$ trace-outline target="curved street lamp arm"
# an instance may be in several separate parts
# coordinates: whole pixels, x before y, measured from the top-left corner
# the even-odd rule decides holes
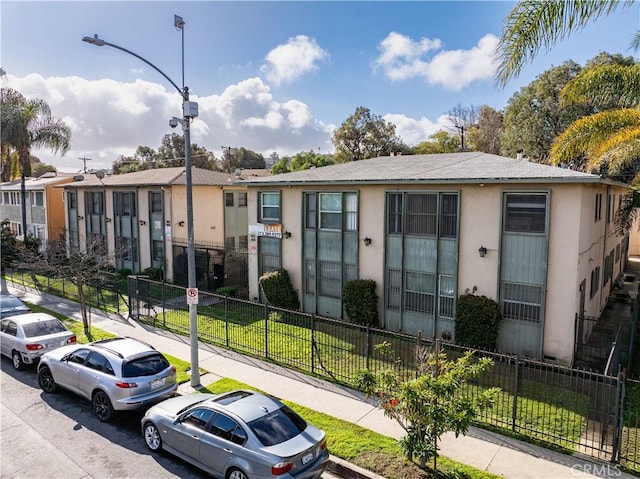
[[[152,63],[141,56],[121,46],[99,39],[96,34],[94,37],[83,37],[83,41],[99,46],[106,45],[115,48],[131,55],[139,59],[144,62],[155,70],[163,76],[180,94],[183,98],[183,100],[188,101],[188,97],[185,96],[185,92],[169,77],[165,73]]]

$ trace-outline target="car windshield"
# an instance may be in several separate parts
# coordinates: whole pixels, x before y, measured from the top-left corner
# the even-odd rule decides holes
[[[171,365],[160,353],[155,353],[150,355],[135,359],[124,364],[123,369],[123,377],[132,377],[149,376],[158,374]]]
[[[0,307],[5,308],[12,308],[21,306],[25,306],[24,305],[18,298],[11,296],[4,295],[0,295]]]
[[[296,436],[306,429],[307,423],[297,414],[286,405],[279,409],[248,423],[249,426],[256,436],[264,446],[272,446],[286,441]]]
[[[22,326],[24,333],[26,337],[34,337],[47,335],[59,333],[67,331],[67,329],[62,322],[56,319],[50,319],[52,320],[47,320],[30,323],[23,324]]]

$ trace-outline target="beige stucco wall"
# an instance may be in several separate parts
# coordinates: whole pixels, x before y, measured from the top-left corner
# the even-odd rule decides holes
[[[630,231],[629,242],[629,255],[640,256],[640,215],[638,215]]]
[[[224,243],[224,200],[222,186],[201,186],[192,186],[193,214],[194,238],[195,243],[200,241],[204,242],[222,244]],[[172,185],[171,216],[171,225],[174,238],[187,239],[186,186]],[[179,225],[179,221],[184,221],[184,226]]]
[[[355,188],[340,186],[307,187],[305,191],[359,191],[359,277],[376,280],[380,299],[380,317],[383,318],[385,203],[385,192],[394,190],[401,191],[460,191],[458,296],[475,287],[478,293],[497,300],[499,287],[502,204],[503,193],[524,191],[549,192],[550,196],[548,251],[547,256],[547,283],[543,337],[543,355],[563,364],[571,364],[574,346],[575,317],[579,310],[581,280],[586,279],[586,314],[597,316],[605,305],[611,282],[603,288],[604,258],[623,238],[616,236],[613,222],[606,223],[607,192],[616,195],[612,202],[616,207],[618,195],[624,192],[622,188],[582,184],[538,185],[432,185],[428,189],[423,186],[366,185]],[[282,266],[289,272],[295,289],[302,290],[302,233],[301,228],[303,188],[297,187],[271,188],[282,193],[282,229],[292,232],[291,238],[282,240]],[[250,238],[249,275],[251,297],[258,298],[256,238]],[[257,224],[257,188],[249,188],[248,201],[249,224]],[[600,264],[600,290],[591,300],[589,296],[591,269]],[[603,193],[602,221],[594,222],[595,193]],[[482,246],[488,249],[486,256],[481,259],[478,250]],[[371,246],[365,247],[362,242],[364,236],[372,239]],[[614,264],[614,280],[621,265],[620,261]]]

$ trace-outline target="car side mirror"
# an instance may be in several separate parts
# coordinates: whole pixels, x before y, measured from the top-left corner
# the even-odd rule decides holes
[[[70,354],[66,354],[59,359],[61,360],[59,361],[64,362],[68,361]]]

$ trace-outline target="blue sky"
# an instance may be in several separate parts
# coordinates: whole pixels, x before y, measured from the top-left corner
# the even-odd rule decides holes
[[[91,158],[90,168],[109,168],[119,155],[132,155],[139,144],[158,148],[163,135],[172,131],[168,124],[169,117],[181,115],[180,96],[164,78],[139,60],[113,48],[93,46],[81,41],[83,36],[98,34],[102,39],[128,49],[151,61],[181,86],[181,33],[172,26],[174,13],[184,17],[185,25],[185,81],[201,111],[192,128],[192,141],[220,154],[222,146],[245,147],[265,154],[290,155],[303,150],[333,151],[330,133],[361,105],[397,125],[397,132],[408,145],[426,140],[431,133],[449,126],[445,116],[455,105],[488,105],[502,110],[511,96],[549,68],[570,59],[582,64],[601,51],[630,55],[629,44],[640,23],[640,4],[599,20],[540,56],[502,90],[495,87],[492,53],[504,20],[515,2],[466,1],[420,2],[227,2],[207,1],[185,2],[39,2],[2,0],[0,4],[1,25],[1,65],[8,74],[1,86],[16,88],[26,96],[46,99],[54,115],[64,119],[72,129],[72,148],[64,157],[38,150],[32,153],[63,171],[78,171],[82,166],[79,156]]]

